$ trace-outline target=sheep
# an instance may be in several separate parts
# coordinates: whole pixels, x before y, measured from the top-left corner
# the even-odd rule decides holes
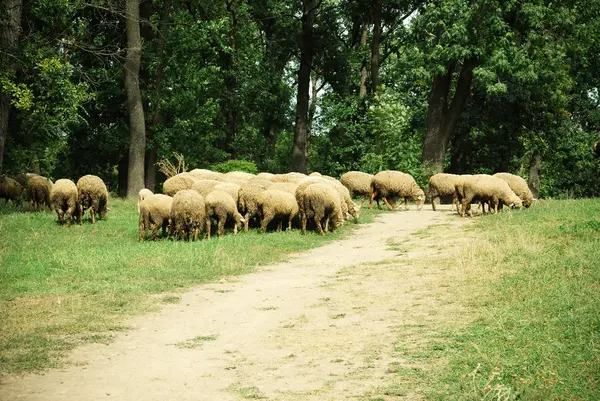
[[[255,178],[257,178],[270,181],[275,177],[275,174],[270,173],[266,172],[260,172],[262,173],[257,174]]]
[[[145,189],[141,189],[138,194],[138,201],[137,205],[138,209],[138,214],[140,211],[140,203],[146,198],[153,195],[153,192],[148,189],[144,188]]]
[[[457,196],[462,204],[460,215],[464,217],[465,213],[468,212],[469,216],[472,216],[471,205],[471,201],[489,202],[490,210],[498,211],[499,201],[511,207],[522,207],[522,200],[511,190],[509,185],[503,180],[497,177],[486,175],[475,175],[464,178],[455,184],[455,188]]]
[[[258,179],[254,178],[242,186],[238,193],[238,200],[237,204],[239,212],[244,216],[244,231],[247,232],[249,228],[249,222],[251,218],[258,215],[258,198],[261,192],[273,185],[273,182]]]
[[[342,214],[340,198],[339,193],[329,185],[318,183],[314,183],[303,189],[302,198],[301,230],[303,234],[306,232],[307,217],[313,217],[317,231],[322,236],[325,234],[322,226],[323,221],[331,221],[332,231],[335,232],[336,228],[343,224],[344,218]]]
[[[233,199],[227,192],[219,190],[215,190],[208,194],[205,200],[206,218],[206,235],[208,239],[210,239],[211,233],[212,218],[218,221],[218,237],[223,238],[225,224],[228,218],[233,219],[234,221],[234,234],[237,234],[238,229],[241,229],[242,225],[245,221],[241,214],[237,210],[235,201]]]
[[[243,181],[246,182],[251,179],[257,176],[255,174],[239,171],[232,171],[224,174],[224,178],[228,181],[233,180],[233,182]]]
[[[276,175],[270,179],[274,182],[290,182],[297,183],[308,176],[304,175],[306,174],[295,172],[289,172],[291,173],[281,174]]]
[[[213,190],[220,190],[226,192],[231,195],[231,196],[236,204],[236,206],[238,201],[239,195],[239,191],[241,187],[240,185],[233,183],[227,182],[216,185]]]
[[[66,227],[70,227],[72,215],[75,215],[80,225],[82,220],[81,215],[81,206],[79,198],[78,189],[75,183],[68,179],[60,179],[53,185],[50,197],[51,203],[58,216],[58,220],[59,224],[66,223]]]
[[[29,179],[30,178],[34,176],[39,176],[39,174],[31,173],[20,173],[13,177],[25,190],[27,187],[27,183]]]
[[[225,181],[224,174],[204,169],[195,169],[187,173],[190,175],[194,178],[197,179],[207,179],[221,181]]]
[[[456,207],[458,212],[459,205],[455,190],[455,182],[460,176],[453,174],[439,173],[430,177],[429,182],[428,196],[431,198],[432,207],[433,211],[436,211],[436,198],[443,197],[452,197],[452,211],[456,205]]]
[[[158,231],[162,226],[163,237],[166,233],[166,230],[169,224],[170,215],[173,201],[172,197],[162,194],[155,194],[146,198],[140,203],[139,226],[139,234],[138,241],[141,241],[143,237],[143,233],[147,230],[152,230],[154,240],[158,239]]]
[[[362,205],[360,206],[353,202],[349,190],[338,180],[332,177],[327,176],[323,176],[329,183],[333,185],[340,195],[341,196],[342,206],[341,204],[343,214],[347,219],[349,215],[355,218],[355,222],[358,222],[360,211]]]
[[[334,182],[325,178],[321,177],[306,177],[300,181],[297,189],[295,195],[300,208],[299,216],[301,221],[304,215],[304,210],[303,205],[305,201],[304,196],[308,187],[315,184],[320,184],[328,186],[336,190],[339,196],[341,212],[343,217],[348,218],[348,206],[340,188],[336,186]],[[327,219],[325,227],[325,232],[328,232],[328,225],[329,221]],[[344,190],[348,190],[342,186]],[[357,206],[354,204],[353,208]],[[352,213],[357,213],[357,211]]]
[[[178,236],[183,239],[189,239],[196,241],[199,233],[203,230],[205,222],[206,214],[204,197],[194,190],[181,190],[173,197],[170,215],[170,234],[173,236]]]
[[[367,198],[370,196],[370,186],[373,175],[365,173],[358,171],[349,171],[341,176],[340,181],[350,192],[351,196],[363,196],[363,198],[360,205],[362,206]]]
[[[288,229],[292,229],[292,220],[298,215],[299,209],[295,196],[285,191],[274,189],[267,189],[259,195],[258,204],[259,215],[261,219],[261,232],[266,232],[268,224],[274,219],[278,219],[278,227],[277,231],[281,231],[283,219],[287,219],[288,223]]]
[[[322,174],[318,172],[311,172],[313,173],[309,174],[309,177],[322,177]]]
[[[270,186],[269,187],[270,190],[278,190],[290,193],[290,194],[295,195],[296,189],[297,189],[299,185],[295,183],[287,182],[277,182]]]
[[[497,173],[492,176],[500,178],[507,182],[510,187],[517,196],[522,200],[523,206],[528,208],[532,205],[533,201],[533,195],[526,181],[522,177],[508,173]]]
[[[195,183],[195,179],[191,176],[187,174],[178,174],[171,177],[166,180],[163,185],[163,194],[173,197],[178,191],[183,190],[191,189]]]
[[[222,183],[224,182],[215,180],[202,179],[200,180],[196,180],[193,185],[191,189],[194,190],[204,197],[210,193],[217,185],[224,184]]]
[[[99,218],[103,218],[106,214],[108,210],[108,193],[107,188],[102,179],[94,175],[86,175],[77,180],[77,188],[79,192],[79,196],[81,207],[81,213],[84,214],[86,210],[90,210],[92,224],[96,224],[96,213],[98,213]]]
[[[23,198],[24,191],[23,187],[19,182],[14,179],[7,177],[0,176],[0,198],[5,200],[7,204],[9,200],[10,201],[20,204]]]
[[[28,178],[27,183],[27,194],[30,204],[30,209],[38,210],[45,205],[51,210],[52,210],[50,199],[50,194],[53,186],[52,181],[42,176],[35,175]]]
[[[369,209],[372,209],[373,200],[380,196],[390,211],[394,209],[387,199],[390,197],[395,197],[404,198],[405,209],[408,210],[408,204],[407,202],[409,197],[415,200],[417,205],[417,210],[421,210],[425,200],[425,195],[423,191],[418,185],[411,175],[402,172],[389,170],[377,173],[373,178],[371,182],[370,189],[371,196],[370,197]]]

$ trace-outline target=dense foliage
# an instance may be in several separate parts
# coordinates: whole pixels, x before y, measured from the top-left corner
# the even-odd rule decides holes
[[[600,124],[600,3],[574,0],[564,2],[464,0],[353,0],[251,0],[145,0],[140,3],[142,57],[139,78],[146,124],[146,183],[157,159],[182,152],[188,166],[206,168],[216,165],[226,170],[238,164],[218,164],[232,160],[244,160],[261,171],[284,172],[294,168],[291,159],[297,122],[296,103],[302,55],[311,50],[307,154],[309,170],[335,175],[353,168],[370,172],[391,168],[408,171],[423,181],[431,170],[423,162],[431,159],[430,149],[424,149],[424,140],[439,145],[444,170],[459,173],[509,171],[526,176],[539,169],[541,196],[591,196],[600,194],[600,163],[593,150]],[[6,141],[0,168],[8,175],[30,170],[56,178],[95,173],[105,179],[112,190],[126,186],[129,145],[129,124],[124,67],[126,41],[123,3],[110,0],[71,2],[52,0],[8,1],[21,6],[20,29],[3,23],[0,29],[0,99],[10,99],[10,112],[0,116],[7,119]],[[5,33],[17,32],[19,41],[10,45]],[[4,6],[0,8],[0,21],[14,11]],[[307,13],[313,13],[314,21],[307,23]]]

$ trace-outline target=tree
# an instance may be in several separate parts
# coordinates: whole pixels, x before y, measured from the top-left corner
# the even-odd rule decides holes
[[[127,102],[129,114],[129,126],[131,137],[129,155],[127,194],[128,199],[137,197],[138,193],[144,186],[144,181],[146,141],[144,113],[139,84],[139,76],[141,56],[141,49],[139,0],[126,0],[125,7],[126,30],[127,36],[127,51],[125,65],[125,87],[127,95]]]

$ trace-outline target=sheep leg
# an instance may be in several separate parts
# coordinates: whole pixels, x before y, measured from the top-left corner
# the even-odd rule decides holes
[[[324,235],[323,229],[321,225],[321,221],[323,217],[322,215],[319,215],[319,213],[315,213],[314,217],[315,225],[317,230],[321,236],[325,236]]]
[[[383,199],[384,202],[390,211],[394,210],[393,209],[393,207],[392,207],[387,199],[388,198],[384,196]]]
[[[249,212],[247,212],[244,217],[245,220],[244,225],[244,231],[247,232],[248,232],[249,228],[249,223],[250,217],[251,217]]]
[[[432,206],[433,211],[436,211],[436,198],[435,196],[431,196],[431,200]]]
[[[62,209],[58,208],[56,210],[58,216],[58,220],[59,224],[63,224],[64,221],[63,220],[64,213]]]
[[[152,230],[152,235],[153,241],[156,241],[158,239],[158,235],[159,225],[154,223],[151,223],[150,226]]]
[[[268,224],[271,222],[274,217],[272,214],[269,213],[264,215],[261,221],[261,232],[265,233],[267,230]]]
[[[90,211],[92,224],[95,224],[96,222],[96,213],[94,208],[92,208],[94,207],[90,208]],[[163,233],[164,235],[164,232]]]
[[[138,242],[142,242],[141,241],[143,237],[144,227],[143,223],[140,223],[139,226],[139,231]]]
[[[281,219],[279,219],[278,225],[277,232],[281,232],[282,230],[282,226],[283,220]]]
[[[360,207],[362,207],[367,198],[367,194],[365,194],[364,193],[363,198],[360,205],[362,206]]]
[[[211,234],[211,219],[210,217],[206,217],[205,222],[206,232],[206,234],[205,239],[206,237],[209,241],[210,240]]]
[[[405,210],[407,211],[409,210],[408,203],[408,197],[404,197],[404,202]]]
[[[325,221],[325,226],[324,230],[325,232],[329,232],[329,216],[328,216]]]
[[[300,212],[301,229],[301,233],[304,234],[306,233],[307,220],[307,216],[306,213],[302,212]]]
[[[288,225],[288,230],[291,230],[292,228],[292,223],[293,217],[290,213]]]
[[[373,204],[373,201],[378,193],[375,191],[372,192],[371,192],[369,205],[369,209],[371,209]],[[377,204],[379,208],[379,200],[377,200]]]
[[[224,232],[226,220],[226,217],[220,217],[218,221],[218,237],[221,238],[224,236]]]
[[[67,227],[70,227],[72,216],[74,209],[75,208],[72,207],[68,208],[65,215],[65,219],[66,221]]]

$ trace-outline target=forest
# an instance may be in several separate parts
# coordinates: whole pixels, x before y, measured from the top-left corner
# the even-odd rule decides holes
[[[351,169],[373,173],[391,168],[411,173],[422,185],[432,172],[475,173],[511,172],[526,177],[536,197],[579,197],[600,195],[600,149],[596,148],[600,127],[600,2],[580,0],[551,1],[545,0],[145,0],[1,0],[0,5],[0,173],[10,175],[31,171],[54,179],[95,173],[107,183],[110,191],[121,196],[136,196],[141,187],[153,189],[164,180],[155,163],[181,153],[189,168],[208,168],[218,171],[318,172],[335,176]]]

